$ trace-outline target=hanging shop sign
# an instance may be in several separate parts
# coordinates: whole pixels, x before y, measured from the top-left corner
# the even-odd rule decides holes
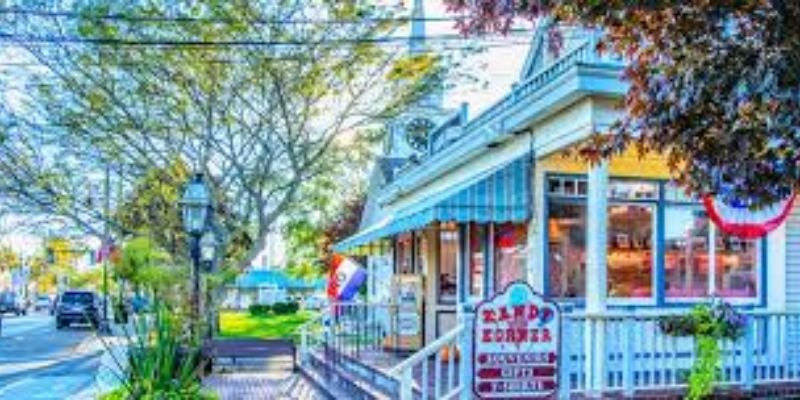
[[[481,399],[548,398],[556,395],[559,358],[560,312],[556,303],[550,301],[538,294],[525,281],[516,281],[509,284],[504,291],[479,304],[476,310],[474,329],[473,370],[474,379],[473,388],[475,395]]]

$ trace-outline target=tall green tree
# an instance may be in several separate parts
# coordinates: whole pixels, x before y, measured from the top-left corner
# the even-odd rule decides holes
[[[3,40],[12,41],[32,65],[27,75],[10,77],[25,82],[29,89],[14,103],[0,107],[0,190],[20,210],[58,215],[100,237],[106,216],[88,191],[96,191],[105,166],[111,166],[124,180],[125,194],[155,171],[167,171],[179,162],[206,176],[217,200],[216,218],[234,238],[251,246],[240,258],[243,265],[260,252],[271,228],[297,199],[305,184],[328,172],[332,154],[350,149],[351,137],[396,111],[442,77],[437,57],[425,56],[429,62],[409,62],[390,37],[400,24],[393,9],[354,1],[246,1],[226,2],[206,0],[179,7],[165,0],[142,3],[95,1],[57,12],[36,6],[0,16],[0,24],[10,32]],[[135,230],[130,218],[110,218],[117,233]]]
[[[623,103],[626,114],[612,130],[596,136],[582,150],[583,155],[594,161],[622,151],[629,146],[666,153],[676,177],[689,191],[700,194],[717,192],[728,186],[732,187],[728,200],[744,200],[755,206],[765,205],[786,197],[800,182],[800,34],[800,2],[779,0],[676,0],[654,1],[628,0],[538,0],[532,1],[468,0],[444,0],[449,8],[462,16],[460,27],[467,33],[507,32],[514,23],[527,20],[544,21],[550,18],[557,23],[576,23],[605,30],[605,36],[597,49],[624,55],[629,60],[624,76],[630,87]],[[552,30],[553,43],[558,43],[559,33]]]

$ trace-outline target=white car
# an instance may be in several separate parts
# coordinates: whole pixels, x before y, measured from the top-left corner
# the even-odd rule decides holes
[[[34,302],[33,307],[35,311],[48,310],[52,307],[52,301],[50,297],[46,295],[40,295],[36,297]]]

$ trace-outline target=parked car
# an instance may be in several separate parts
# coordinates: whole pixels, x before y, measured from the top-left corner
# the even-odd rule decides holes
[[[23,299],[19,298],[15,293],[9,292],[0,293],[0,315],[7,313],[12,313],[18,316],[27,314],[27,311]]]
[[[98,326],[100,319],[100,298],[94,291],[70,290],[64,292],[59,296],[55,314],[56,324],[56,329],[61,329],[74,323],[88,323],[94,327]]]
[[[35,311],[49,310],[52,306],[52,301],[49,295],[40,295],[36,297],[33,307]]]

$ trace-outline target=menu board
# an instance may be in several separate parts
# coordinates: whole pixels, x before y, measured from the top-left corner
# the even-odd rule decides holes
[[[537,293],[524,281],[515,281],[508,285],[504,291],[478,305],[474,327],[474,349],[473,353],[474,383],[473,389],[477,397],[482,399],[549,398],[554,396],[557,390],[559,337],[560,333],[560,314],[557,304],[549,301]]]
[[[393,288],[392,298],[396,306],[393,310],[395,325],[395,335],[393,344],[397,349],[408,350],[418,350],[422,344],[422,297],[423,293],[422,284],[422,277],[415,275],[396,275],[393,280]]]

